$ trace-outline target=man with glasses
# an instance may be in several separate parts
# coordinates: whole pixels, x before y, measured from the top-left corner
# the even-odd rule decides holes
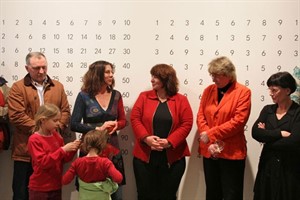
[[[52,103],[59,107],[62,115],[60,121],[60,129],[64,130],[69,121],[70,115],[70,110],[66,94],[65,93],[63,85],[59,82],[50,78],[47,74],[47,60],[44,54],[37,52],[31,52],[26,57],[26,65],[25,67],[28,73],[24,78],[14,83],[11,88],[8,99],[8,105],[10,122],[15,126],[13,135],[12,154],[12,158],[14,162],[13,182],[12,186],[13,192],[13,200],[28,200],[28,188],[29,178],[33,171],[31,164],[30,157],[27,150],[27,144],[29,136],[34,132],[35,125],[34,116],[40,105],[47,103]]]

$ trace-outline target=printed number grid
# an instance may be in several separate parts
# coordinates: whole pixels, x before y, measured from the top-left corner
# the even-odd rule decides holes
[[[77,94],[81,86],[83,74],[87,71],[89,64],[97,60],[106,60],[114,63],[116,70],[115,76],[116,82],[116,89],[122,93],[126,112],[129,121],[130,110],[140,92],[151,88],[149,71],[152,66],[158,63],[167,63],[173,65],[177,72],[180,82],[180,92],[188,96],[195,116],[197,112],[203,89],[213,82],[207,71],[207,64],[214,58],[218,56],[228,56],[236,66],[238,81],[247,86],[252,90],[253,107],[249,121],[245,128],[250,145],[256,145],[250,138],[249,130],[264,105],[272,103],[267,90],[266,81],[271,74],[280,71],[288,71],[292,73],[299,68],[299,14],[299,1],[199,1],[163,1],[159,2],[143,1],[119,1],[105,2],[89,1],[85,2],[75,1],[71,4],[67,2],[60,2],[56,4],[50,1],[30,2],[5,1],[1,0],[0,29],[1,38],[0,55],[0,75],[6,78],[10,84],[23,78],[26,72],[24,67],[26,54],[32,51],[41,51],[48,57],[48,73],[50,77],[63,83],[72,109]],[[130,162],[133,138],[129,126],[120,133],[123,154],[126,162]],[[256,168],[258,151],[249,155],[251,162],[251,168]],[[246,189],[246,196],[252,195],[252,188]],[[190,136],[188,141],[192,146],[194,136]],[[190,195],[180,191],[183,198]],[[197,133],[195,124],[191,133]]]

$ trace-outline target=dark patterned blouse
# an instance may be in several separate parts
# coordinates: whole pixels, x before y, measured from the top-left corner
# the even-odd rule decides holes
[[[111,98],[107,109],[105,110],[103,109],[94,96],[92,97],[88,94],[81,91],[78,95],[76,99],[74,107],[71,118],[71,130],[79,133],[86,134],[89,130],[94,130],[96,126],[101,126],[104,122],[113,120],[117,120],[118,124],[118,131],[126,126],[126,121],[122,97],[120,92],[116,90],[112,90]],[[117,169],[119,169],[123,175],[125,181],[123,161],[120,151],[120,153],[116,155],[108,156],[114,163]],[[110,137],[108,143],[115,147],[119,150],[119,145],[117,133],[115,131]]]

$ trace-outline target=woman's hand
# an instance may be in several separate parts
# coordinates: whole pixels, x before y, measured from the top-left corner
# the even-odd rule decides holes
[[[108,132],[108,134],[112,134],[113,133],[117,130],[118,126],[118,125],[117,121],[107,121],[103,123],[102,126],[98,127],[96,127],[96,130],[102,131],[107,130]]]
[[[159,142],[159,143],[164,149],[172,147],[171,146],[171,145],[167,139],[163,138],[161,139],[156,140]]]
[[[219,146],[217,143],[213,143],[209,145],[208,150],[212,157],[214,158],[218,157],[218,154],[220,154],[224,147]]]
[[[265,123],[259,122],[258,124],[258,128],[265,129]]]
[[[207,134],[205,130],[204,132],[201,132],[200,135],[200,141],[206,144],[209,142],[209,139]]]
[[[286,131],[281,131],[282,138],[283,137],[288,137],[292,134],[290,132]]]
[[[290,132],[286,131],[281,131],[281,136],[284,137],[288,137],[292,134]],[[259,122],[258,124],[258,128],[265,129],[265,123]]]
[[[265,129],[265,123],[259,122],[258,124],[258,128]],[[260,142],[260,145],[263,145],[265,143]]]
[[[112,134],[113,133],[117,130],[118,126],[118,125],[117,121],[108,121],[104,123],[107,123],[107,128],[106,129],[108,132],[108,134]]]
[[[164,149],[161,145],[160,141],[161,139],[157,136],[156,136],[152,135],[154,136],[147,136],[144,140],[144,141],[147,145],[151,147],[152,150],[161,151]]]

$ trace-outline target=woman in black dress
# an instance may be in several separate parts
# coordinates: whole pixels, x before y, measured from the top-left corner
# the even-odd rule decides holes
[[[292,200],[299,199],[300,195],[300,109],[298,104],[291,100],[290,96],[296,89],[296,83],[292,75],[287,72],[278,72],[270,77],[267,82],[272,100],[273,100],[274,104],[265,106],[262,110],[259,117],[254,124],[252,130],[252,137],[259,142],[263,144],[263,149],[260,158],[254,189],[254,200]]]

